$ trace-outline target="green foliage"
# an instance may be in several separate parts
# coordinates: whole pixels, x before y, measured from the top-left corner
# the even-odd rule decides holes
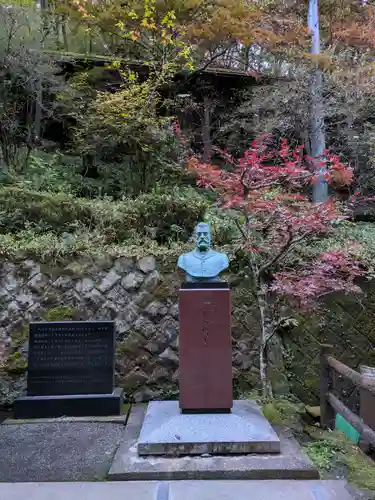
[[[141,151],[151,151],[153,142],[157,144],[160,140],[157,136],[158,128],[164,126],[167,121],[157,118],[155,107],[158,103],[158,97],[151,81],[142,83],[136,83],[127,82],[125,88],[115,93],[98,93],[96,98],[89,107],[87,113],[77,128],[77,143],[82,149],[82,153],[96,153],[105,158],[110,158],[114,155],[113,162],[119,159],[122,155],[127,154],[136,146]]]
[[[35,147],[36,137],[40,135],[42,111],[52,117],[54,112],[54,103],[50,96],[65,86],[62,77],[57,75],[57,69],[53,61],[38,50],[40,43],[40,32],[31,20],[33,9],[22,5],[18,1],[18,5],[4,5],[0,2],[0,154],[0,165],[3,170],[14,170],[18,172],[23,170],[27,164],[30,152]]]
[[[1,185],[15,185],[19,187],[42,192],[55,193],[63,193],[77,197],[83,196],[93,198],[109,196],[119,200],[125,196],[132,196],[153,189],[159,183],[164,186],[189,185],[194,181],[189,171],[182,168],[176,163],[165,163],[164,160],[170,153],[171,144],[165,141],[147,164],[140,165],[132,155],[124,157],[121,164],[112,164],[100,162],[95,166],[95,178],[85,176],[87,170],[82,163],[82,158],[65,155],[59,152],[52,154],[36,151],[31,153],[24,170],[15,174],[0,175]]]
[[[203,218],[207,205],[206,199],[199,195],[191,188],[180,188],[176,187],[168,190],[157,189],[153,192],[141,195],[136,198],[125,198],[120,202],[113,202],[109,200],[96,201],[90,202],[92,213],[91,227],[97,229],[107,243],[117,243],[127,239],[137,240],[141,235],[161,243],[167,243],[171,241],[186,241],[190,236],[197,221]]]
[[[20,352],[16,351],[7,357],[2,367],[5,372],[11,375],[18,375],[22,374],[26,371],[27,367],[27,360]]]
[[[172,133],[170,126],[171,118],[161,118],[157,111],[161,101],[156,90],[156,84],[151,80],[142,83],[126,80],[122,89],[115,93],[97,93],[96,98],[89,103],[86,110],[79,116],[74,138],[76,150],[81,154],[92,156],[99,168],[99,174],[104,182],[103,192],[115,195],[122,194],[131,195],[150,190],[158,181],[164,184],[173,184],[182,173],[179,174],[179,146]]]
[[[303,405],[291,401],[287,399],[278,398],[271,402],[265,403],[262,407],[262,411],[265,416],[269,421],[271,423],[275,425],[285,425],[290,426],[294,424],[300,420],[303,411],[302,409]]]
[[[57,193],[43,193],[10,186],[0,190],[0,233],[16,232],[22,230],[34,229],[39,232],[43,232],[52,230],[59,234],[69,230],[75,227],[78,221],[84,224],[88,224],[91,217],[91,211],[89,205],[85,202],[74,198],[69,195]]]
[[[44,193],[11,186],[0,189],[0,256],[17,257],[24,255],[37,256],[43,260],[65,258],[69,256],[86,254],[96,256],[108,254],[116,256],[127,254],[138,255],[144,251],[162,255],[166,248],[176,248],[189,239],[197,222],[203,218],[208,204],[207,200],[190,188],[176,188],[165,191],[159,189],[134,199],[130,198],[115,202],[109,199],[97,200],[78,199],[64,193]]]
[[[222,210],[217,207],[213,206],[207,211],[205,219],[211,226],[215,243],[220,246],[229,244],[238,239],[238,229],[234,221],[235,220],[231,213],[227,210]]]
[[[64,193],[73,195],[77,195],[79,191],[84,186],[84,179],[78,172],[81,167],[80,162],[77,165],[77,159],[73,158],[67,158],[58,153],[52,155],[44,154],[41,152],[33,152],[30,156],[25,171],[15,178],[17,183],[26,187],[32,190],[53,193]]]
[[[47,322],[60,321],[66,321],[73,320],[74,318],[74,311],[75,310],[70,307],[62,306],[57,307],[48,309],[44,312],[42,316],[42,320]]]
[[[132,205],[130,199],[128,202],[131,207],[132,212],[138,219],[137,224],[130,226],[138,231],[144,229],[147,231],[151,230],[155,238],[165,241],[169,238],[176,240],[187,240],[192,234],[195,224],[204,217],[205,212],[208,206],[207,200],[191,188],[179,188],[175,187],[168,190],[157,190],[152,193],[139,196]]]
[[[87,177],[85,174],[87,170],[83,163],[82,158],[75,156],[70,156],[62,154],[59,150],[52,154],[41,151],[34,151],[30,156],[25,170],[14,175],[9,175],[7,179],[4,179],[3,184],[12,184],[22,188],[48,193],[62,193],[76,197],[84,197],[93,198],[107,196],[123,195],[124,190],[122,185],[125,180],[121,177],[116,177],[116,171],[105,169],[99,169],[97,178]]]
[[[108,243],[99,231],[90,231],[81,229],[70,235],[57,235],[51,232],[41,234],[31,230],[24,231],[14,234],[0,234],[0,257],[3,259],[7,258],[14,261],[28,257],[53,265],[67,262],[74,258],[85,258],[100,259],[104,257],[129,257],[140,258],[144,256],[153,255],[169,263],[174,261],[181,252],[190,250],[192,246],[180,242],[172,242],[167,245],[161,245],[153,239],[141,235],[137,235],[117,243]]]
[[[352,443],[341,433],[336,431],[332,432],[314,430],[312,434],[313,440],[305,446],[306,452],[324,477],[328,477],[331,470],[334,474],[337,468],[345,467],[348,472],[348,481],[352,483],[359,488],[367,490],[372,494],[372,498],[375,498],[375,478],[373,461],[368,457],[356,446]]]
[[[342,447],[339,441],[335,442],[332,440],[324,440],[314,441],[310,443],[306,446],[306,450],[309,456],[318,469],[322,471],[327,471],[333,466],[338,453],[342,451]]]
[[[350,454],[345,456],[345,463],[349,471],[348,480],[352,483],[356,485],[361,488],[369,490],[372,494],[372,498],[375,498],[375,480],[374,465],[370,458],[365,455],[359,450],[353,449],[354,452]]]
[[[0,189],[0,232],[6,233],[32,229],[37,232],[43,233],[49,231],[59,234],[66,232],[74,232],[80,225],[88,227],[92,230],[101,230],[108,241],[117,242],[129,237],[133,231],[151,236],[158,240],[166,240],[170,238],[177,240],[186,239],[190,236],[196,222],[203,217],[207,206],[206,200],[197,194],[193,189],[175,188],[168,191],[157,190],[151,193],[142,195],[135,199],[128,198],[118,202],[113,202],[109,199],[95,200],[80,199],[64,193],[50,193],[34,191],[17,187],[10,186]]]

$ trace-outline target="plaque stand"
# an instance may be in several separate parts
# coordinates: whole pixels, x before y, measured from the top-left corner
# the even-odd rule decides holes
[[[27,384],[27,394],[16,399],[13,406],[14,418],[21,419],[110,416],[121,415],[123,411],[123,389],[114,389],[115,324],[113,321],[81,322],[68,321],[66,322],[43,322],[30,324]]]
[[[233,405],[232,382],[232,350],[231,327],[231,291],[227,283],[223,282],[203,283],[193,283],[184,283],[179,293],[180,335],[179,339],[180,361],[180,373],[179,386],[180,390],[179,405],[182,413],[229,413]]]
[[[123,393],[122,389],[116,389],[110,394],[59,395],[39,396],[24,396],[16,399],[13,406],[14,419],[29,419],[48,418],[71,417],[110,416],[121,415],[123,407]]]

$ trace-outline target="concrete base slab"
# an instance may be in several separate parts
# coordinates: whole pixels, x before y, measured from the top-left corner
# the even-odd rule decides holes
[[[267,498],[274,500],[351,500],[352,498],[346,490],[344,481],[181,481],[175,482],[171,481],[163,490],[157,482],[77,483],[32,483],[4,484],[0,485],[0,497],[9,500],[48,500],[69,500],[78,498],[82,500],[101,500],[105,498],[113,500],[133,499],[140,500],[159,500],[158,492],[166,493],[162,499],[175,500],[263,500]]]
[[[116,452],[123,439],[126,427],[122,424],[97,422],[64,422],[5,425],[0,425],[0,482],[8,483],[21,482],[68,481],[96,481],[105,480]],[[6,498],[0,492],[0,499]],[[25,500],[30,497],[26,493]]]
[[[108,480],[177,480],[238,479],[318,479],[319,475],[309,458],[303,453],[300,447],[290,432],[276,429],[280,440],[281,450],[280,454],[205,456],[183,456],[179,457],[155,456],[138,456],[137,441],[147,408],[143,405],[132,408],[124,434],[124,439],[116,454],[108,475]]]
[[[256,453],[280,453],[280,441],[277,435],[261,411],[256,402],[248,400],[234,401],[231,413],[216,413],[182,414],[177,401],[154,401],[149,403],[138,442],[138,455],[168,455],[172,456],[209,454],[216,455]]]

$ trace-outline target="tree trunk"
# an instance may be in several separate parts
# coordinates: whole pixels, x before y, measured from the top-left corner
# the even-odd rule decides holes
[[[260,366],[260,374],[263,396],[267,399],[272,399],[274,394],[281,394],[286,395],[289,391],[289,386],[284,364],[283,347],[283,341],[275,329],[274,323],[269,305],[270,298],[267,291],[266,284],[261,281],[257,296],[257,302],[260,314],[261,325],[261,331],[260,354],[259,360]]]
[[[267,399],[272,399],[273,395],[272,386],[268,374],[269,370],[268,363],[268,343],[273,333],[272,322],[269,314],[269,310],[267,298],[267,292],[262,284],[257,293],[257,301],[260,314],[261,328],[260,355],[259,359],[261,383],[263,396]]]
[[[323,97],[323,75],[321,69],[317,67],[311,71],[309,84],[310,104],[309,126],[311,157],[323,163],[321,166],[315,167],[317,172],[317,179],[313,186],[313,199],[314,203],[320,203],[328,201],[328,185],[325,179],[326,166],[323,162],[323,156],[325,148],[325,134],[324,111],[322,103]],[[312,33],[312,37],[311,54],[320,55],[320,37],[318,0],[309,0],[308,19],[308,26]]]
[[[67,16],[64,15],[62,18],[61,28],[63,43],[63,47],[66,52],[70,51],[69,50],[69,45],[67,31],[68,20]]]
[[[328,184],[324,177],[327,170],[324,162],[325,140],[325,135],[324,112],[322,104],[323,98],[323,76],[321,70],[318,68],[313,70],[310,79],[310,122],[309,124],[311,157],[322,163],[322,166],[315,166],[317,174],[317,180],[313,187],[313,200],[316,204],[328,201]]]
[[[208,164],[211,160],[212,154],[211,129],[211,103],[209,98],[206,95],[203,100],[204,104],[204,113],[202,129],[203,151],[203,161]]]
[[[36,86],[35,112],[34,125],[34,134],[37,139],[41,136],[42,111],[43,99],[43,83],[42,74],[40,74]],[[48,23],[47,10],[49,5],[47,0],[41,0],[40,5],[41,24],[40,29],[40,34],[41,38],[40,43],[40,48],[41,54],[43,54],[45,41],[48,31]]]

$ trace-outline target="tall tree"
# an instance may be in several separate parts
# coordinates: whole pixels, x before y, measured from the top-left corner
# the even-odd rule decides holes
[[[50,59],[41,54],[40,47],[39,24],[35,30],[35,5],[24,4],[4,5],[0,3],[0,158],[2,167],[6,166],[8,171],[16,169],[22,170],[27,164],[30,152],[36,145],[36,133],[39,129],[41,113],[51,116],[55,106],[48,97],[53,93],[60,91],[63,87],[61,79],[56,76],[57,70]],[[41,102],[41,90],[40,83],[43,79],[46,92],[45,101]]]
[[[224,152],[220,152],[232,166],[232,171],[220,169],[203,163],[193,157],[190,161],[190,167],[198,177],[198,184],[217,193],[220,205],[229,212],[238,229],[238,239],[232,243],[235,250],[242,251],[245,256],[246,274],[252,277],[252,287],[260,318],[260,338],[259,363],[264,397],[272,398],[273,369],[282,363],[282,349],[277,330],[277,314],[274,307],[273,292],[286,297],[300,308],[315,310],[320,299],[333,292],[357,293],[361,291],[354,280],[364,273],[354,255],[356,247],[347,242],[346,248],[330,250],[314,257],[312,252],[308,256],[306,249],[311,249],[317,241],[322,240],[334,232],[338,224],[345,219],[345,208],[338,203],[330,201],[316,205],[310,202],[307,196],[300,194],[305,186],[315,180],[299,148],[292,150],[284,139],[279,149],[275,149],[267,139],[259,139],[238,161]],[[329,182],[344,184],[352,182],[352,170],[347,166],[342,164],[337,156],[327,155]]]
[[[324,113],[322,108],[323,90],[323,75],[320,67],[312,68],[310,79],[310,132],[309,137],[311,156],[318,171],[317,179],[313,186],[313,201],[316,203],[326,202],[328,198],[328,186],[326,178],[327,169],[326,169],[324,156],[325,146],[325,134]],[[308,25],[312,36],[311,53],[314,55],[320,55],[320,38],[319,15],[319,5],[318,0],[309,0],[308,19]]]

